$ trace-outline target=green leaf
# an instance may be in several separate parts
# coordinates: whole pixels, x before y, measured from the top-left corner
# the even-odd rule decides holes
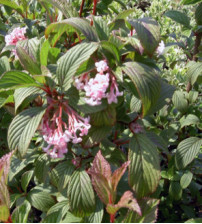
[[[44,191],[39,191],[38,189],[34,189],[30,191],[27,196],[27,200],[29,201],[32,206],[41,211],[46,212],[51,208],[49,207],[52,207],[55,203],[54,199],[50,196],[50,194]]]
[[[157,217],[158,207],[157,207],[160,201],[158,199],[144,198],[138,202],[142,212],[142,216],[139,216],[136,212],[132,211],[128,211],[128,213],[125,219],[124,218],[124,223],[152,223],[156,222]]]
[[[57,187],[60,192],[61,192],[66,188],[72,174],[74,170],[74,166],[69,162],[65,161],[57,165],[51,172],[51,180],[54,185],[55,186]]]
[[[23,102],[25,99],[29,97],[32,98],[34,97],[35,98],[39,95],[43,93],[44,92],[40,89],[35,87],[25,87],[27,88],[22,88],[16,89],[14,93],[15,107],[15,111],[16,113],[19,107]]]
[[[189,103],[193,103],[197,100],[199,93],[196,91],[190,91],[188,95],[188,99]]]
[[[155,20],[146,17],[141,19],[135,20],[130,20],[128,21],[134,28],[137,33],[138,38],[140,41],[145,51],[148,55],[153,55],[153,54],[158,46],[160,41],[160,28],[157,22]]]
[[[170,18],[176,22],[181,24],[189,28],[190,26],[190,19],[185,13],[175,10],[170,10],[168,11],[164,14],[165,16]]]
[[[108,204],[106,208],[107,212],[110,214],[115,215],[117,211],[121,208],[127,208],[136,212],[141,216],[141,210],[138,204],[136,199],[133,197],[133,193],[130,191],[126,191],[122,196],[119,202],[117,202],[119,203],[114,205],[112,204]]]
[[[12,221],[16,223],[27,223],[29,213],[31,209],[31,207],[30,203],[26,200],[22,203],[24,204],[22,204],[15,209],[12,214]]]
[[[170,182],[169,191],[169,195],[173,200],[177,201],[181,199],[182,195],[182,189],[179,182],[172,181]]]
[[[83,137],[82,146],[85,148],[89,148],[93,147],[93,146],[98,144],[110,133],[111,129],[111,127],[109,126],[100,126],[99,128],[95,126],[91,126],[90,131],[89,129],[88,135]]]
[[[26,193],[27,189],[27,188],[29,184],[29,183],[32,178],[34,171],[30,170],[31,171],[28,171],[24,173],[23,174],[21,180],[21,184],[22,188]]]
[[[69,206],[69,202],[68,200],[64,200],[62,201],[57,203],[48,210],[47,215],[52,214],[50,213],[60,212],[62,216],[63,217],[69,209],[70,208]]]
[[[128,160],[131,162],[129,166],[129,183],[131,187],[135,192],[137,198],[141,198],[155,191],[158,185],[160,178],[160,170],[159,157],[157,149],[155,145],[143,134],[137,134],[131,138],[129,145],[130,151],[129,150]]]
[[[47,66],[48,60],[48,56],[50,48],[51,47],[49,41],[47,40],[45,41],[44,41],[41,47],[40,52],[40,64],[46,66]]]
[[[33,153],[33,149],[29,149],[31,150],[28,150],[26,155],[24,160],[23,158],[22,160],[16,157],[15,155],[12,157],[12,161],[9,174],[9,181],[13,181],[11,180],[21,171],[27,166],[30,164],[34,163],[35,160],[38,155],[34,152]]]
[[[74,216],[72,213],[68,212],[67,212],[66,216],[62,222],[63,223],[78,223],[82,221],[82,218]]]
[[[189,170],[187,173],[183,174],[183,175],[180,180],[180,184],[182,188],[182,189],[186,189],[188,187],[192,180],[193,175]]]
[[[187,80],[191,82],[191,83],[193,86],[196,82],[199,76],[201,76],[202,66],[202,62],[191,62],[188,64],[187,75]]]
[[[40,42],[37,38],[34,38],[25,40],[21,41],[18,41],[17,45],[16,46],[16,51],[19,58],[20,62],[24,68],[26,70],[32,74],[33,75],[40,75],[41,73],[40,65],[39,62],[39,58]]]
[[[5,98],[0,97],[0,108],[7,104],[8,103],[13,103],[14,101],[13,95],[11,95]]]
[[[43,219],[43,223],[61,223],[62,217],[61,212],[59,211],[55,212],[54,212],[48,215]]]
[[[61,11],[66,18],[77,17],[79,16],[77,10],[73,7],[72,2],[68,2],[63,0],[40,0],[38,1],[50,3]]]
[[[106,41],[101,41],[101,43],[100,43],[102,48],[112,54],[117,63],[120,63],[120,53],[117,47],[112,42]]]
[[[197,25],[202,25],[202,3],[200,3],[196,9],[195,14],[195,18]]]
[[[202,218],[193,218],[188,220],[184,223],[202,223]]]
[[[40,85],[36,83],[35,80],[26,73],[19,71],[7,71],[1,76],[0,81],[0,88],[3,89],[14,89],[23,87],[32,86],[38,86]]]
[[[72,210],[73,213],[77,216],[81,217],[91,213],[92,212],[94,212],[95,204],[95,197],[90,178],[86,172],[85,170],[76,170],[71,177],[68,189],[68,194],[70,202],[70,206]]]
[[[202,1],[202,0],[182,0],[181,3],[185,5],[196,4]]]
[[[128,16],[136,11],[136,9],[132,8],[134,9],[130,9],[123,11],[116,16],[115,20],[126,19]]]
[[[0,221],[5,222],[8,220],[10,214],[9,209],[6,205],[0,205]]]
[[[104,212],[103,204],[97,197],[96,200],[96,208],[95,212],[90,215],[90,216],[86,218],[85,222],[88,223],[102,223],[103,216]]]
[[[74,47],[67,51],[67,53],[60,58],[58,62],[57,72],[58,82],[59,80],[59,85],[66,90],[70,87],[69,86],[73,80],[72,78],[76,73],[77,69],[79,69],[80,65],[90,58],[91,55],[97,50],[98,46],[98,44],[94,43],[82,43]]]
[[[191,163],[198,153],[199,153],[202,142],[202,139],[195,137],[190,137],[180,142],[177,148],[176,154],[175,157],[175,162],[178,169],[182,169],[186,167],[187,165]]]
[[[176,109],[182,113],[185,113],[188,107],[188,102],[186,98],[185,97],[184,93],[180,91],[175,91],[175,93],[173,95],[172,100],[174,105]]]
[[[129,77],[133,83],[135,87],[142,102],[142,114],[143,116],[147,115],[147,114],[152,106],[157,102],[159,97],[161,86],[160,79],[158,75],[157,74],[156,70],[144,64],[136,62],[128,62],[124,64],[123,70]]]
[[[35,108],[27,109],[16,116],[11,123],[8,130],[8,143],[10,150],[13,150],[18,149],[22,157],[25,155],[28,147],[33,136],[39,125],[44,113],[45,113],[45,109],[43,107],[41,108],[37,107]]]
[[[48,26],[45,31],[45,33],[46,39],[52,32],[57,33],[56,39],[55,37],[53,44],[55,44],[60,37],[64,32],[68,32],[70,29],[72,32],[72,28],[76,29],[74,30],[83,33],[87,40],[96,42],[98,39],[98,37],[93,27],[91,27],[89,21],[85,19],[79,18],[73,17],[75,18],[71,18],[61,21],[62,22],[53,23]]]
[[[10,65],[8,57],[4,56],[0,58],[0,78],[1,76],[4,72],[11,70],[10,69]]]
[[[11,8],[15,10],[21,14],[22,14],[22,7],[16,4],[15,1],[11,0],[0,0],[0,4],[2,4]]]
[[[192,125],[196,125],[200,123],[200,122],[199,118],[195,115],[191,114],[187,115],[186,117],[182,117],[180,120],[181,128],[182,128],[186,126]]]
[[[104,21],[102,17],[95,17],[94,15],[93,19],[93,23],[94,25],[99,38],[101,41],[104,40],[106,40],[107,41],[109,37],[110,34],[109,29],[105,20]]]
[[[35,167],[34,172],[36,177],[40,183],[45,183],[48,177],[49,177],[48,173],[50,168],[50,162],[49,158],[47,154],[43,154],[39,156],[35,162]]]

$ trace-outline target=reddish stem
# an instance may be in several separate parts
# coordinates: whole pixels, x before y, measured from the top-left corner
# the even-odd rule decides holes
[[[93,6],[93,14],[95,17],[96,13],[96,8],[98,0],[93,0],[94,5]],[[93,26],[93,19],[91,19],[91,26]]]
[[[5,223],[14,223],[12,221],[11,214],[6,222],[5,220]]]
[[[82,2],[80,8],[79,16],[82,17],[83,8],[84,6],[85,0],[82,0]]]
[[[115,215],[111,215],[110,213],[110,223],[114,223],[115,221]]]

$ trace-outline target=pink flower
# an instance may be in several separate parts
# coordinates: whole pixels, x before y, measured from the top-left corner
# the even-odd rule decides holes
[[[100,61],[95,63],[95,65],[97,69],[98,72],[102,74],[103,74],[103,72],[107,71],[109,68],[106,61],[102,60]]]
[[[110,89],[110,91],[107,95],[107,99],[109,104],[113,103],[112,102],[116,103],[118,102],[117,98],[118,96],[122,96],[123,94],[123,92],[119,92],[117,83],[115,77],[112,77],[112,83]]]
[[[165,49],[165,45],[164,41],[161,41],[159,44],[158,49],[157,47],[156,51],[158,55],[162,55],[163,54]]]
[[[12,29],[14,30],[9,34],[5,36],[5,38],[6,46],[11,45],[12,45],[16,46],[17,42],[23,40],[28,39],[25,36],[26,30],[25,26],[24,28],[17,27],[19,28]],[[12,51],[17,58],[16,50],[14,48]]]
[[[110,79],[109,78],[109,73],[105,74],[98,74],[100,73],[96,74],[95,78],[91,78],[88,83],[88,84],[84,86],[84,89],[86,93],[87,98],[88,97],[90,97],[90,99],[88,98],[85,99],[88,104],[93,105],[97,105],[101,104],[101,99],[106,97],[106,93],[105,95],[107,88],[108,88]]]
[[[90,118],[84,118],[80,116],[71,108],[65,103],[58,108],[52,117],[49,117],[50,110],[55,108],[51,105],[55,103],[53,101],[50,106],[48,108],[44,117],[42,121],[41,128],[41,132],[43,136],[43,139],[48,143],[47,147],[44,147],[43,150],[45,152],[52,158],[63,158],[64,154],[68,152],[67,145],[68,142],[72,142],[74,144],[80,143],[83,139],[81,137],[88,134],[88,130],[90,129],[91,125],[89,124]],[[62,110],[67,113],[68,117],[68,125],[64,122],[62,120]]]

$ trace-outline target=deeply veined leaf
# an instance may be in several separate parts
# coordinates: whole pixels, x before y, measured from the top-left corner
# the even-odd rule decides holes
[[[74,166],[70,163],[65,161],[57,165],[51,172],[51,180],[53,184],[57,187],[60,192],[66,188],[72,174],[74,170]]]
[[[22,189],[26,192],[27,190],[27,188],[32,177],[34,172],[35,171],[31,170],[26,172],[22,175],[21,182]]]
[[[103,49],[107,51],[111,54],[112,54],[115,59],[117,63],[120,63],[120,54],[118,49],[112,42],[106,41],[101,41],[101,43],[100,43]]]
[[[82,63],[89,59],[90,56],[97,50],[98,46],[98,44],[94,43],[82,43],[74,47],[67,51],[67,53],[60,58],[58,62],[57,73],[59,84],[64,90],[67,90],[68,89],[71,82],[73,81],[72,78],[76,73],[77,69],[79,68]]]
[[[22,14],[22,7],[16,4],[14,1],[10,0],[0,0],[0,4],[2,4],[11,8],[15,10],[21,14]]]
[[[77,223],[81,222],[82,218],[81,217],[77,217],[72,214],[72,213],[68,211],[65,217],[61,223]]]
[[[50,24],[46,29],[45,33],[46,39],[52,32],[57,33],[57,40],[64,32],[68,32],[68,30],[72,30],[73,27],[76,31],[83,33],[84,36],[90,41],[97,41],[98,39],[97,35],[93,27],[91,27],[89,21],[85,19],[73,17],[68,19],[67,19],[60,22]],[[54,42],[53,44],[55,44]]]
[[[109,29],[106,23],[103,19],[102,17],[95,17],[94,15],[93,19],[93,23],[97,32],[98,36],[101,41],[103,40],[107,41],[109,37],[110,34]]]
[[[14,101],[13,95],[11,95],[5,98],[0,97],[0,108],[7,104],[8,103],[13,103]]]
[[[188,102],[186,98],[185,97],[184,93],[180,91],[175,91],[175,93],[173,95],[172,100],[174,105],[176,109],[180,111],[181,113],[185,113],[188,107]]]
[[[33,97],[37,97],[39,95],[43,93],[44,92],[40,89],[35,87],[26,87],[24,88],[20,88],[15,90],[14,94],[15,104],[15,112],[17,111],[19,107],[23,102],[25,99],[31,96]]]
[[[61,11],[66,18],[77,17],[78,17],[78,15],[77,11],[73,6],[71,2],[68,2],[64,0],[40,0],[41,2],[45,2],[50,3]]]
[[[90,215],[90,216],[86,218],[85,222],[90,223],[101,223],[103,218],[104,211],[103,204],[97,197],[96,200],[96,207],[95,212]]]
[[[68,195],[70,202],[70,206],[72,210],[73,213],[77,216],[81,217],[86,215],[89,214],[94,211],[95,205],[95,197],[90,178],[86,172],[85,170],[76,170],[71,177],[68,189]]]
[[[202,62],[191,62],[188,64],[187,75],[187,80],[191,82],[191,83],[193,86],[196,82],[198,78],[198,77],[202,75],[201,70],[202,72]]]
[[[90,148],[95,145],[99,144],[103,139],[107,137],[107,136],[110,132],[112,128],[113,127],[107,126],[99,126],[99,128],[95,126],[91,126],[90,131],[89,129],[88,135],[83,137],[82,146],[85,148]]]
[[[175,162],[178,169],[182,169],[186,167],[189,163],[191,163],[198,153],[199,153],[202,142],[202,139],[195,137],[190,137],[180,142],[177,148],[176,154],[175,157]]]
[[[130,20],[128,21],[134,28],[137,33],[138,38],[140,41],[144,49],[147,54],[152,55],[158,46],[160,41],[160,28],[157,22],[150,18],[146,17],[141,19],[135,20]]]
[[[10,214],[9,209],[6,205],[0,205],[0,221],[5,222],[8,220]]]
[[[43,154],[39,156],[35,162],[35,167],[34,172],[36,177],[40,183],[45,183],[48,177],[49,177],[48,173],[50,168],[50,161],[47,154]]]
[[[139,216],[136,212],[132,211],[129,211],[125,219],[124,218],[124,223],[153,223],[156,221],[157,217],[158,207],[157,207],[160,201],[158,199],[144,198],[142,200],[138,201],[140,207],[142,212],[142,216]]]
[[[183,175],[180,180],[180,184],[182,188],[182,189],[186,189],[188,187],[192,180],[193,175],[190,171],[184,174]]]
[[[120,13],[116,16],[115,20],[124,19],[126,19],[128,16],[136,11],[136,9],[128,9]]]
[[[179,182],[171,181],[170,184],[169,191],[169,195],[172,199],[177,201],[181,199],[182,195],[182,190],[181,186]]]
[[[17,208],[13,211],[12,216],[12,221],[16,223],[27,223],[29,213],[31,209],[31,205],[30,204],[26,199],[20,206],[16,207]]]
[[[8,57],[4,56],[0,58],[0,76],[5,72],[10,70],[10,65]]]
[[[39,58],[40,42],[37,38],[33,38],[28,40],[18,41],[18,42],[16,46],[16,51],[20,61],[25,70],[26,70],[32,74],[33,75],[39,75],[41,74],[40,63],[39,65],[40,60]]]
[[[160,79],[158,75],[156,73],[158,72],[152,68],[144,64],[136,62],[128,62],[124,64],[123,71],[127,74],[134,84],[135,87],[142,102],[142,114],[143,116],[147,115],[147,114],[152,106],[157,102],[159,97],[161,86]]]
[[[176,22],[181,24],[187,27],[191,26],[190,25],[190,19],[185,13],[175,10],[171,10],[167,11],[164,15],[170,18]]]
[[[160,170],[159,157],[157,149],[155,145],[143,134],[136,134],[136,135],[132,137],[130,141],[129,146],[130,152],[129,150],[128,160],[130,161],[129,170],[129,183],[132,188],[135,192],[137,198],[141,198],[155,191],[158,185],[160,177]]]
[[[55,212],[49,214],[43,219],[43,223],[61,223],[62,217],[61,212],[59,211]]]
[[[108,204],[106,209],[108,213],[113,215],[116,214],[116,213],[119,209],[124,207],[134,211],[138,213],[141,217],[142,213],[141,215],[141,210],[136,199],[133,197],[133,193],[130,191],[126,191],[122,196],[120,200],[117,204],[113,205],[114,204]]]
[[[202,218],[193,218],[188,220],[184,223],[202,223]]]
[[[196,4],[200,2],[202,2],[202,0],[182,0],[181,3],[185,5]]]
[[[13,150],[18,149],[22,157],[23,156],[24,156],[32,138],[36,130],[37,129],[45,111],[45,110],[42,106],[42,108],[37,107],[35,108],[27,109],[16,116],[11,123],[8,130],[8,143],[10,150]]]
[[[39,84],[37,84],[35,80],[26,73],[19,71],[7,71],[1,76],[0,81],[0,88],[3,89],[14,89],[23,87],[32,86],[39,86]]]
[[[186,126],[199,124],[200,122],[199,118],[195,115],[193,114],[189,114],[185,117],[182,117],[180,120],[181,128],[185,127]]]
[[[197,25],[202,25],[202,3],[200,3],[196,9],[195,14],[195,19],[197,23]]]
[[[29,201],[32,206],[41,211],[47,212],[55,203],[54,199],[50,196],[50,194],[44,191],[40,191],[36,189],[34,189],[30,191],[27,196],[27,200]]]

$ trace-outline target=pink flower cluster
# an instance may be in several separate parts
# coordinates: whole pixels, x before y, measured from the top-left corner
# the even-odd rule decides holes
[[[98,72],[94,78],[89,78],[87,74],[85,74],[75,80],[75,85],[78,90],[84,90],[86,95],[85,101],[90,105],[94,106],[95,105],[100,105],[103,98],[107,98],[109,104],[113,103],[111,102],[117,103],[117,97],[123,95],[123,92],[119,92],[118,86],[115,77],[109,73],[108,72],[109,68],[106,62],[107,61],[101,60],[103,61],[96,62],[95,64],[97,71]],[[110,92],[107,92],[109,88]],[[111,82],[111,87],[110,84],[110,80]]]
[[[27,28],[22,28],[18,27],[14,29],[13,30],[10,34],[9,34],[5,36],[5,38],[6,46],[11,45],[16,45],[18,41],[24,40],[28,38],[25,37],[26,29]],[[17,55],[16,56],[16,51],[15,49],[11,52],[13,52],[16,57]]]
[[[41,127],[41,131],[44,139],[47,142],[48,146],[44,148],[43,147],[44,153],[45,152],[53,158],[63,158],[65,153],[67,153],[68,149],[67,148],[67,144],[68,142],[72,142],[74,144],[78,143],[82,141],[81,137],[88,134],[88,130],[89,130],[91,126],[89,123],[89,117],[87,118],[83,118],[77,114],[74,110],[67,105],[65,103],[65,105],[58,107],[60,108],[56,111],[51,120],[49,117],[50,110],[54,108],[51,104],[46,112],[46,113],[42,121]],[[62,107],[68,116],[68,127],[67,125],[62,119]]]

